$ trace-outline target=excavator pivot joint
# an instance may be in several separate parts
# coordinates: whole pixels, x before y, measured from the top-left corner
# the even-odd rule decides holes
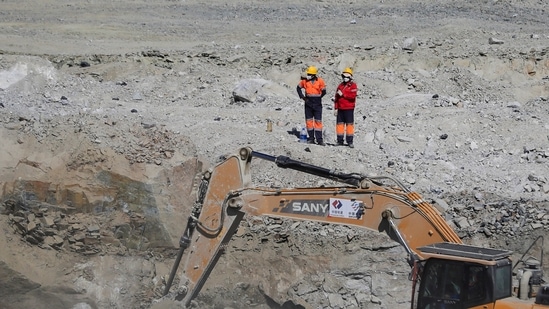
[[[251,153],[251,149],[246,147],[244,147],[239,150],[239,153],[241,160],[246,161],[250,157]]]
[[[390,219],[394,217],[392,211],[388,209],[382,212],[382,217],[385,219]]]
[[[359,186],[362,189],[369,189],[371,187],[372,183],[371,181],[367,179],[364,179],[360,181]]]
[[[229,199],[227,205],[228,203],[228,207],[236,209],[239,209],[243,207],[244,206],[244,202],[241,198],[237,197],[236,197]]]

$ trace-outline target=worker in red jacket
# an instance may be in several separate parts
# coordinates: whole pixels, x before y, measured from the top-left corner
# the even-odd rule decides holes
[[[326,86],[324,80],[317,76],[318,70],[315,66],[309,66],[306,71],[306,78],[301,80],[297,86],[297,90],[299,97],[305,102],[305,114],[306,126],[308,134],[308,144],[315,144],[315,138],[318,145],[324,146],[323,135],[322,110],[322,98],[326,93]]]
[[[354,148],[353,140],[354,134],[354,112],[357,93],[357,85],[353,80],[353,72],[351,68],[348,67],[343,70],[341,75],[342,81],[337,88],[334,100],[334,107],[336,118],[336,132],[338,145],[344,145],[344,139],[350,148]]]

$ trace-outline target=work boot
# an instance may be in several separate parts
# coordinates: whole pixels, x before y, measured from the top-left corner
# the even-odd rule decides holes
[[[342,141],[338,141],[337,144],[339,146],[343,146],[344,144],[344,142]]]
[[[354,144],[353,143],[349,143],[351,144],[348,144],[349,148],[354,148]]]
[[[314,140],[307,140],[307,143],[310,144],[315,144]]]
[[[325,146],[326,144],[322,141],[318,141],[318,143],[317,144],[321,146]]]

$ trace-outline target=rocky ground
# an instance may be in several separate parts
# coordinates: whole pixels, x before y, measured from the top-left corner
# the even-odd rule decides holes
[[[196,193],[196,174],[216,163],[221,156],[245,146],[270,155],[284,155],[319,166],[372,175],[391,175],[445,210],[445,217],[466,243],[511,249],[517,260],[537,237],[548,235],[549,88],[549,20],[543,1],[455,1],[446,5],[435,1],[369,1],[362,3],[331,0],[305,2],[221,1],[88,1],[81,4],[62,0],[32,1],[25,6],[10,0],[2,2],[0,36],[0,160],[1,204],[0,267],[1,278],[0,303],[7,308],[177,308],[179,304],[160,297],[177,249],[177,243]],[[404,250],[383,235],[342,226],[330,226],[265,218],[247,218],[213,271],[196,303],[199,308],[335,308],[409,308],[410,285]],[[294,90],[302,71],[315,64],[328,85],[328,97],[324,98],[325,147],[300,144],[296,134],[303,124],[303,106]],[[330,103],[342,68],[352,66],[360,91],[356,113],[356,148],[335,147],[335,122]],[[269,162],[253,161],[253,183],[271,186],[319,186],[329,181],[278,168]],[[532,255],[538,256],[548,237],[536,243]],[[273,124],[272,133],[265,130],[269,119]]]

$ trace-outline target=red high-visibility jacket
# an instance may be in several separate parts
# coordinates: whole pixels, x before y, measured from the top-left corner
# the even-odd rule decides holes
[[[340,83],[337,88],[334,100],[334,109],[347,110],[351,110],[355,108],[355,104],[357,95],[358,88],[356,83],[352,80],[346,83]],[[340,90],[342,94],[341,97],[337,92],[337,90]]]

